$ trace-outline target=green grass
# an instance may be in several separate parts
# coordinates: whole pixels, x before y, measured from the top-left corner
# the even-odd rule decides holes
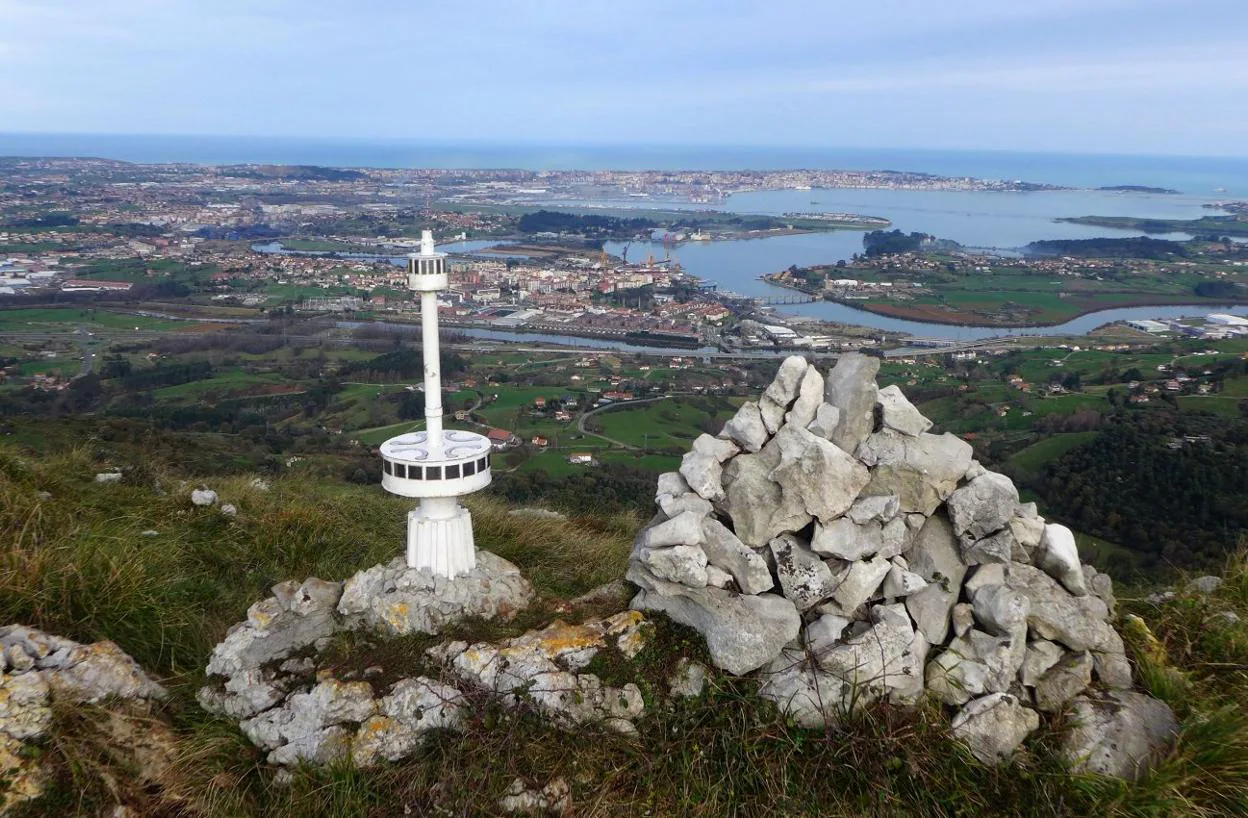
[[[1013,454],[1007,462],[1011,467],[1028,476],[1034,476],[1043,466],[1095,438],[1097,432],[1076,432],[1058,434],[1040,440]]]
[[[158,400],[175,400],[196,399],[209,393],[218,393],[223,396],[261,386],[284,384],[290,383],[277,374],[255,374],[240,370],[228,370],[215,373],[212,378],[156,389],[152,394]]]
[[[720,410],[712,414],[696,405],[689,399],[678,397],[630,407],[626,404],[599,413],[594,417],[601,423],[603,435],[648,450],[678,447],[686,450],[705,425],[714,421],[720,427],[736,410],[725,401]]]
[[[1176,401],[1181,410],[1188,412],[1193,411],[1208,412],[1226,417],[1237,418],[1243,416],[1238,404],[1245,399],[1239,396],[1220,394],[1211,394],[1209,395],[1195,395],[1177,396]]]
[[[44,330],[57,326],[71,332],[81,326],[91,330],[98,328],[128,330],[137,328],[145,330],[177,330],[193,326],[186,323],[135,315],[120,314],[96,309],[61,308],[22,308],[0,310],[0,332]]]

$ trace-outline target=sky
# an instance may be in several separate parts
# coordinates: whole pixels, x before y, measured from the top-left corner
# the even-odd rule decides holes
[[[231,135],[453,141],[491,143],[882,147],[1244,156],[1248,150],[1248,0],[669,0],[478,0],[467,2],[411,0],[0,0],[0,132]]]

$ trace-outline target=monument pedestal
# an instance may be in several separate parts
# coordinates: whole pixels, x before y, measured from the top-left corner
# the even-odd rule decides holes
[[[412,568],[451,578],[471,572],[476,567],[476,554],[470,513],[453,498],[425,498],[419,507],[408,513],[407,565]]]

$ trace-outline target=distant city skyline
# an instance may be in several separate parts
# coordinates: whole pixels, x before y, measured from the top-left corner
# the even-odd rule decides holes
[[[213,4],[154,0],[0,0],[0,133],[169,134],[550,144],[866,147],[1243,156],[1248,154],[1248,49],[1248,5],[1239,0],[987,0],[840,2],[607,2],[550,0],[458,4],[363,0],[347,7],[319,0],[216,0]]]

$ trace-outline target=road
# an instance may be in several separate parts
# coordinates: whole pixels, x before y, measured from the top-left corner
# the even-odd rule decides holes
[[[816,352],[808,350],[785,350],[748,352],[694,351],[681,349],[659,352],[639,349],[550,346],[512,346],[505,343],[479,343],[443,344],[444,348],[478,353],[505,350],[509,352],[552,354],[556,353],[582,355],[632,355],[653,358],[665,358],[673,356],[704,358],[715,360],[773,360],[798,353],[812,359],[835,360],[842,352]],[[934,348],[903,348],[887,350],[882,353],[885,358],[902,358],[949,354],[954,352],[1008,346],[1021,342],[1035,346],[1040,340],[1031,336],[1007,339],[981,340]],[[97,337],[112,340],[153,340],[166,336],[186,337],[184,333],[169,332],[156,330],[103,330],[96,333]],[[18,332],[0,332],[0,338],[12,341],[49,341],[65,338],[65,333],[46,331],[22,331]],[[355,339],[333,337],[323,333],[312,335],[287,334],[282,337],[289,341],[303,341],[312,343],[355,344]]]
[[[82,369],[79,378],[88,375],[94,370],[95,353],[91,346],[90,339],[92,334],[84,327],[80,326],[75,333],[75,339],[82,351],[83,359]]]

